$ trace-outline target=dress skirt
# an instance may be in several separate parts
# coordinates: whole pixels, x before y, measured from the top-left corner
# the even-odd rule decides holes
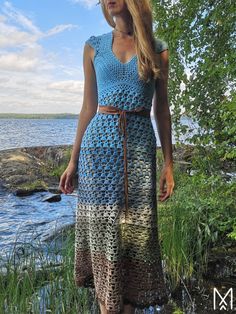
[[[97,299],[105,305],[109,314],[120,314],[124,305],[129,303],[138,308],[145,308],[151,305],[161,305],[168,302],[168,297],[162,264],[160,247],[159,243],[156,186],[156,138],[150,117],[127,114],[127,136],[128,212],[125,207],[124,174],[124,159],[123,134],[119,134],[118,121],[118,115],[97,113],[90,122],[83,136],[78,163],[78,191],[75,230],[75,251],[74,274],[75,282],[78,287],[91,287],[95,289]]]

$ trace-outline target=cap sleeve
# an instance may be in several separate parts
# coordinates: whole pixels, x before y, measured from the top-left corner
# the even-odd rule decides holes
[[[95,57],[98,52],[99,47],[98,46],[99,42],[97,37],[93,35],[89,37],[85,42],[85,44],[86,44],[90,45],[94,50],[95,52],[94,59]]]
[[[156,51],[157,53],[161,53],[162,51],[170,49],[168,47],[167,41],[166,43],[164,40],[163,40],[155,38]]]

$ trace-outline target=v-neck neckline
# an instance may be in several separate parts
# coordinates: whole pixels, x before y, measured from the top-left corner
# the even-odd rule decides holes
[[[124,63],[120,61],[114,53],[112,48],[113,44],[113,31],[111,31],[110,34],[109,48],[112,55],[117,62],[122,65],[129,65],[132,61],[136,59],[137,55],[138,54],[133,55],[131,58],[131,59]]]

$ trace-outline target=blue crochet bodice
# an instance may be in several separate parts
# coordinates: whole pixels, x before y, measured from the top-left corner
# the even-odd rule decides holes
[[[94,66],[97,80],[98,100],[98,104],[103,105],[108,105],[112,104],[120,109],[131,110],[139,106],[142,106],[146,108],[151,109],[154,90],[154,79],[147,83],[139,79],[137,65],[137,57],[135,54],[127,63],[122,63],[115,55],[112,50],[113,32],[112,31],[96,36],[92,35],[84,42],[94,48],[95,53],[94,56]],[[156,52],[159,53],[169,48],[165,41],[159,39],[155,39],[156,47]]]

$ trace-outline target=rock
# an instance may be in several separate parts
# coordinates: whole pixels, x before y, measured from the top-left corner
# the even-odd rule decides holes
[[[45,198],[44,197],[42,201],[45,202],[45,201],[50,202],[57,202],[61,200],[61,195],[59,194],[56,194],[47,196]]]
[[[45,191],[47,190],[43,188],[36,188],[32,189],[16,189],[14,192],[13,190],[13,194],[20,197],[21,196],[26,196],[31,195],[36,192],[40,192]]]
[[[29,176],[25,174],[14,174],[12,175],[11,175],[7,177],[5,182],[11,185],[19,185],[24,183],[28,183],[29,179]]]
[[[50,162],[52,165],[57,166],[61,164],[66,162],[68,157],[67,155],[70,150],[72,149],[72,145],[57,145],[53,146],[49,146],[29,147],[25,147],[21,150],[28,154],[40,160]]]
[[[6,189],[9,190],[19,196],[28,195],[38,191],[46,191],[48,186],[58,186],[59,184],[60,172],[56,175],[52,175],[52,170],[56,167],[68,161],[68,159],[72,145],[58,145],[54,146],[45,146],[27,147],[2,150],[0,152],[0,170],[1,186]]]

